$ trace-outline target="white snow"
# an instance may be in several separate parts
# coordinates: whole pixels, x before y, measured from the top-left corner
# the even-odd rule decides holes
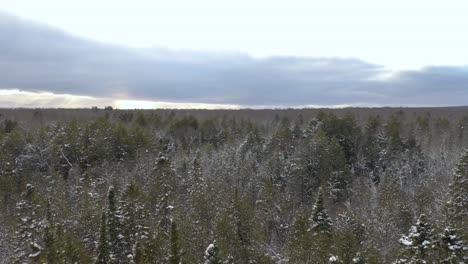
[[[205,256],[207,256],[207,257],[212,255],[212,253],[214,246],[213,244],[209,244],[209,245],[205,251]]]
[[[29,253],[29,258],[33,258],[38,257],[41,253],[41,251],[37,251],[37,252],[30,254]]]
[[[400,237],[399,242],[402,244],[406,246],[412,246],[412,241],[407,237],[405,236],[401,238]]]
[[[422,245],[425,249],[427,246],[427,245],[431,244],[428,240],[424,240],[422,243]]]

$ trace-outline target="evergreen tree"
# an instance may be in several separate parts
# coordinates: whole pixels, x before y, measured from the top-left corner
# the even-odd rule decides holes
[[[46,253],[48,263],[55,263],[59,262],[58,257],[58,253],[57,246],[58,243],[55,231],[55,225],[52,218],[52,214],[50,206],[50,203],[47,204],[46,221],[44,231],[44,238],[43,236],[44,247],[45,255]]]
[[[179,247],[179,241],[177,228],[176,223],[172,220],[171,227],[170,246],[170,254],[168,258],[168,263],[171,264],[177,264],[181,263],[181,253]]]
[[[468,259],[468,246],[466,246],[464,241],[462,237],[458,233],[457,235],[457,230],[453,228],[447,227],[440,235],[438,246],[439,250],[439,255],[441,263],[448,264],[455,264],[462,263]]]
[[[311,226],[309,230],[311,233],[312,242],[312,246],[311,250],[312,258],[311,258],[313,263],[326,263],[329,259],[332,252],[332,248],[333,243],[332,238],[332,222],[327,213],[324,203],[323,193],[321,188],[319,188],[317,198],[313,208],[312,216],[310,220],[311,222]]]
[[[294,165],[291,179],[289,180],[294,187],[294,194],[299,197],[299,202],[306,203],[313,197],[313,192],[322,186],[324,191],[336,202],[341,201],[347,197],[347,187],[351,181],[351,173],[341,146],[338,143],[335,138],[330,138],[322,131],[320,130],[304,139],[297,149],[292,161]]]
[[[117,263],[124,263],[126,260],[123,243],[123,236],[121,233],[120,214],[117,208],[117,201],[115,193],[115,188],[112,186],[109,187],[108,196],[107,221],[107,228],[110,250],[110,261]]]
[[[107,215],[105,211],[106,210],[103,210],[101,216],[101,220],[100,235],[98,245],[97,254],[97,258],[95,262],[95,264],[106,264],[109,262],[110,258],[110,252],[108,239],[107,234]]]
[[[146,228],[144,218],[149,215],[147,211],[145,206],[142,201],[142,192],[135,182],[127,185],[122,195],[120,205],[120,218],[122,235],[124,236],[124,240],[123,244],[125,248],[125,252],[129,253],[135,250],[133,247],[137,244],[139,240],[138,236],[143,233]]]
[[[391,253],[390,250],[397,250],[399,246],[398,242],[401,235],[406,232],[412,226],[413,222],[411,209],[410,198],[405,192],[401,190],[401,186],[396,178],[387,175],[382,177],[378,186],[377,198],[377,206],[374,210],[376,220],[368,223],[370,223],[370,228],[378,231],[373,233],[371,238],[374,242],[377,249],[387,253]]]
[[[40,207],[37,203],[36,191],[33,185],[27,183],[25,192],[21,194],[22,198],[16,205],[17,213],[19,219],[18,230],[15,235],[16,243],[17,241],[16,250],[17,255],[16,258],[17,262],[21,263],[35,261],[39,261],[43,256],[43,246],[40,245],[41,235],[44,227],[44,223],[38,216]]]
[[[463,231],[463,235],[468,235],[468,229],[467,225],[468,221],[468,150],[466,150],[457,165],[453,180],[451,187],[450,199],[448,203],[449,215],[449,219],[452,223],[454,225],[459,228]]]
[[[314,205],[311,220],[312,225],[311,226],[310,230],[314,233],[331,234],[332,225],[332,221],[331,221],[325,208],[323,195],[322,188],[319,188],[319,189],[316,201]]]
[[[133,254],[133,262],[136,264],[141,264],[145,263],[145,259],[143,247],[141,242],[139,241],[137,241],[134,247]]]
[[[290,237],[288,241],[288,252],[287,254],[291,263],[311,263],[311,253],[312,243],[310,231],[309,229],[310,225],[308,217],[306,213],[302,210],[298,211],[300,212],[295,213],[295,219],[293,224],[291,228]]]
[[[431,259],[432,255],[432,249],[434,244],[434,240],[431,227],[427,220],[426,216],[423,214],[421,214],[415,226],[411,227],[408,235],[404,235],[399,241],[403,248],[400,258],[394,263],[408,263],[413,264],[425,263]]]
[[[377,164],[380,149],[378,143],[378,139],[379,129],[381,129],[381,121],[379,116],[371,116],[368,120],[364,130],[364,134],[365,140],[364,139],[365,146],[363,151],[366,157],[366,166],[371,170],[373,170]]]
[[[211,225],[214,214],[213,210],[214,202],[208,198],[209,196],[207,189],[208,185],[205,181],[202,170],[201,161],[201,153],[197,150],[191,165],[188,170],[189,182],[187,190],[188,190],[189,200],[187,211],[187,215],[192,221],[188,227],[187,227],[185,222],[178,226],[181,231],[190,230],[181,242],[185,244],[189,244],[186,254],[186,261],[200,261],[201,257],[200,252],[204,250],[205,246],[204,242],[210,237],[210,230],[212,229]]]
[[[253,213],[250,206],[245,200],[239,193],[238,189],[235,189],[233,200],[233,212],[234,222],[236,234],[236,238],[238,245],[236,254],[238,259],[242,262],[247,263],[251,261],[252,255],[251,249],[252,237],[251,221],[253,216]]]
[[[339,257],[345,263],[364,263],[364,242],[367,238],[366,233],[365,226],[357,220],[355,215],[351,212],[347,212],[347,213],[339,215],[339,216],[336,222],[337,232],[337,240],[336,244]]]
[[[203,176],[202,169],[200,162],[200,152],[197,150],[191,166],[188,172],[189,176],[190,185],[189,188],[189,193],[193,195],[196,192],[203,192],[205,187],[205,184]]]

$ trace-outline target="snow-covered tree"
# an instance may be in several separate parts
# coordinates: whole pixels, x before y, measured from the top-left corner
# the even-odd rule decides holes
[[[308,231],[310,234],[312,241],[312,246],[310,249],[312,255],[311,259],[313,263],[326,263],[328,260],[332,251],[333,240],[332,239],[332,222],[326,210],[323,195],[322,190],[320,187],[317,197],[316,201],[313,208],[311,219],[311,225]]]
[[[107,200],[107,209],[102,212],[101,221],[101,226],[99,242],[98,247],[98,255],[96,263],[126,263],[128,260],[126,255],[124,251],[125,249],[123,245],[123,235],[121,234],[120,215],[117,209],[117,201],[115,195],[115,190],[113,186],[110,186],[108,191]]]
[[[40,207],[37,203],[36,191],[34,186],[27,183],[25,192],[21,195],[22,198],[16,205],[17,214],[19,222],[17,231],[15,235],[16,247],[15,251],[16,255],[16,260],[20,263],[38,261],[43,257],[43,246],[41,242],[41,236],[45,223],[40,217],[39,212]]]
[[[404,235],[399,241],[403,248],[400,258],[394,263],[402,264],[405,263],[414,264],[425,263],[431,260],[433,256],[433,250],[435,241],[433,235],[433,231],[430,224],[428,222],[427,217],[423,214],[421,214],[415,226],[411,227],[408,235]]]
[[[126,186],[121,197],[120,207],[119,209],[121,217],[120,218],[122,235],[124,236],[124,243],[125,251],[129,254],[134,251],[134,247],[140,240],[139,236],[143,235],[146,229],[148,229],[147,224],[143,220],[149,216],[148,209],[142,201],[142,195],[143,193],[140,187],[135,183],[131,183]]]
[[[203,176],[200,157],[201,156],[199,151],[197,150],[194,158],[188,172],[190,185],[188,190],[190,194],[194,194],[196,192],[203,192],[203,191],[206,186]]]
[[[446,264],[455,264],[462,263],[468,260],[468,245],[466,245],[462,237],[458,234],[456,229],[448,227],[443,230],[443,231],[440,235],[438,243],[440,262]]]
[[[126,260],[126,255],[124,251],[123,238],[124,238],[121,231],[121,227],[120,220],[121,216],[118,210],[117,197],[116,199],[115,188],[111,185],[108,192],[107,217],[107,230],[109,242],[110,250],[110,261],[117,263],[124,263]]]
[[[332,222],[326,210],[324,203],[323,193],[322,188],[319,188],[319,189],[316,201],[314,205],[312,215],[310,221],[311,219],[311,225],[310,230],[314,233],[316,233],[331,234],[332,226]]]
[[[59,254],[57,236],[56,229],[50,206],[50,203],[47,204],[46,213],[46,220],[44,229],[43,240],[45,254],[47,259],[48,263],[55,263],[59,262]]]
[[[110,252],[108,239],[107,232],[107,215],[105,211],[106,210],[103,210],[101,216],[101,220],[100,235],[98,243],[97,254],[97,258],[95,262],[95,264],[106,264],[109,262],[110,258]]]
[[[448,203],[449,214],[449,218],[453,225],[461,228],[466,234],[468,231],[468,190],[468,150],[466,150],[457,165],[452,184],[451,185],[451,195],[450,199]]]

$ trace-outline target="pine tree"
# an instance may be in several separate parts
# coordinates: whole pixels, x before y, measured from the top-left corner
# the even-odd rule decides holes
[[[143,264],[145,261],[144,251],[142,247],[142,243],[139,241],[137,241],[134,247],[133,258],[133,262],[136,264]]]
[[[222,262],[219,255],[219,250],[217,244],[216,246],[216,241],[212,241],[214,242],[208,246],[204,253],[205,264],[221,264]]]
[[[158,206],[158,210],[160,215],[160,219],[158,224],[160,228],[165,236],[169,236],[170,229],[171,225],[171,218],[170,213],[172,208],[173,208],[169,203],[169,195],[170,194],[166,193],[162,196],[162,198]]]
[[[411,227],[408,235],[403,236],[399,241],[403,248],[401,256],[395,263],[409,263],[413,264],[420,263],[425,263],[431,259],[432,255],[432,251],[434,240],[431,227],[427,220],[426,216],[423,214],[421,214],[415,226]]]
[[[18,230],[15,235],[17,246],[16,244],[17,261],[21,263],[33,261],[39,261],[43,254],[43,248],[40,244],[40,237],[45,223],[38,218],[39,205],[35,204],[37,199],[34,186],[30,184],[26,184],[26,190],[22,195],[22,199],[15,205],[18,212],[18,220],[19,218]]]
[[[44,244],[44,250],[47,257],[48,264],[49,263],[55,263],[59,262],[58,259],[57,245],[55,229],[55,225],[52,218],[52,214],[50,206],[50,203],[47,204],[46,220],[46,224],[45,224],[43,240]]]
[[[95,264],[106,264],[108,263],[110,259],[110,255],[109,244],[107,236],[107,217],[105,210],[103,210],[101,216],[101,222],[100,235],[97,252],[97,258]]]
[[[238,243],[237,248],[238,252],[236,252],[238,258],[241,262],[248,263],[252,260],[252,251],[251,249],[252,245],[252,230],[250,224],[253,212],[252,213],[251,208],[249,205],[239,193],[238,189],[235,189],[233,200],[233,215],[235,227],[236,235],[236,239]]]
[[[377,233],[372,233],[376,249],[385,252],[392,248],[399,248],[398,240],[413,224],[413,215],[411,211],[411,206],[408,194],[401,190],[401,187],[397,179],[386,174],[385,176],[380,178],[380,182],[378,186],[377,199],[377,208],[374,210],[376,218],[375,223],[371,223],[371,228],[381,230]]]
[[[134,246],[139,243],[138,235],[145,232],[146,227],[143,219],[149,215],[141,199],[142,194],[141,190],[135,183],[131,183],[126,186],[124,191],[121,197],[120,205],[120,220],[122,235],[124,236],[124,240],[123,244],[125,248],[124,252],[129,254],[134,251]]]
[[[128,260],[125,255],[123,244],[123,237],[121,231],[119,219],[120,215],[117,209],[117,203],[115,195],[115,190],[113,186],[110,186],[108,192],[107,206],[107,210],[103,210],[101,218],[101,225],[100,238],[98,246],[98,256],[96,262],[100,264],[105,263],[126,263]]]
[[[170,254],[168,260],[169,264],[177,264],[181,263],[180,253],[177,228],[176,223],[172,220],[171,227],[170,246]]]
[[[200,162],[200,152],[197,150],[188,173],[189,175],[190,186],[189,189],[189,193],[192,194],[195,192],[203,192],[204,188],[205,188],[205,184],[203,176],[202,169]]]
[[[314,204],[311,220],[312,224],[310,230],[314,233],[320,233],[329,234],[331,233],[332,225],[332,221],[331,221],[325,208],[323,195],[322,188],[319,188],[319,190],[316,201],[315,206]]]
[[[440,235],[440,239],[438,245],[440,261],[445,264],[454,264],[461,263],[468,259],[468,246],[466,246],[462,237],[458,233],[457,235],[457,230],[453,228],[447,227]]]
[[[126,262],[126,258],[124,250],[123,241],[123,235],[121,234],[120,217],[119,212],[117,208],[117,203],[115,195],[115,190],[113,186],[109,186],[108,197],[107,220],[107,228],[110,250],[110,262],[121,263]]]
[[[340,258],[343,262],[348,263],[364,263],[364,258],[363,253],[365,250],[364,246],[364,242],[367,238],[366,233],[365,226],[357,220],[355,215],[351,212],[347,212],[347,213],[339,215],[336,223],[337,229],[337,240],[336,244]]]
[[[299,211],[295,213],[295,219],[293,224],[291,230],[288,242],[288,255],[290,263],[310,263],[311,259],[311,253],[312,243],[311,236],[309,228],[310,224],[309,221],[308,216],[303,210],[299,210]]]
[[[186,241],[190,241],[190,247],[187,248],[186,257],[187,257],[186,261],[200,261],[200,254],[205,248],[205,242],[210,236],[210,230],[212,230],[212,220],[214,217],[213,207],[216,205],[208,198],[209,194],[202,170],[200,152],[197,150],[192,162],[188,170],[188,175],[189,179],[188,184],[188,198],[189,202],[186,214],[195,224],[188,227],[184,224],[179,226],[181,230],[190,230],[190,232],[186,234]]]
[[[462,157],[457,165],[453,180],[451,187],[451,195],[450,199],[448,203],[449,219],[453,226],[460,227],[463,232],[463,235],[468,235],[468,228],[466,223],[468,223],[468,150],[466,150]]]
[[[332,250],[331,248],[333,244],[332,237],[332,222],[325,208],[323,194],[321,187],[319,190],[316,201],[314,205],[311,220],[311,226],[308,232],[311,232],[312,244],[311,252],[312,256],[312,263],[325,263],[329,260]]]

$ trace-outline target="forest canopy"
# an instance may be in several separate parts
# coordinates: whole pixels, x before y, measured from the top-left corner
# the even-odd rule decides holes
[[[240,110],[151,110],[83,109],[79,110],[41,109],[0,109],[0,263],[304,263],[466,263],[468,258],[468,108],[417,108]]]

